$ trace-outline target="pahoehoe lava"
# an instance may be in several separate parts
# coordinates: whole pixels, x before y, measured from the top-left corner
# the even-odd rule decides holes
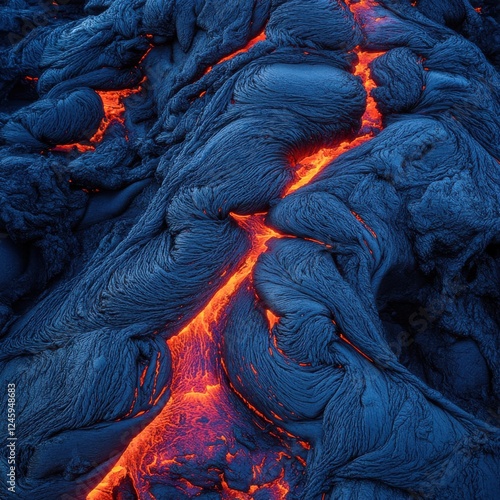
[[[495,499],[500,489],[500,10],[492,0],[6,0],[0,4],[0,363],[3,453],[0,458],[0,497],[33,500],[206,500]]]

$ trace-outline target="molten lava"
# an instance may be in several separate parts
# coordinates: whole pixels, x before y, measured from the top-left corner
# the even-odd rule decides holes
[[[382,128],[382,117],[376,106],[376,103],[374,99],[371,95],[371,90],[377,86],[370,75],[369,64],[378,57],[384,54],[384,52],[368,52],[362,51],[358,48],[354,51],[357,53],[359,61],[356,67],[355,75],[361,78],[367,94],[367,101],[366,110],[362,118],[362,130],[366,130],[367,128],[380,129]]]
[[[266,40],[266,36],[264,31],[249,41],[247,45],[243,48],[221,59],[218,63],[219,64],[233,58],[237,55],[241,53],[246,52],[259,42],[262,41]]]
[[[245,278],[250,275],[259,255],[266,250],[266,243],[270,238],[281,236],[263,224],[263,214],[253,216],[232,216],[238,223],[254,234],[252,249],[241,266],[216,293],[205,308],[177,335],[168,341],[173,360],[173,381],[171,387],[171,398],[159,416],[139,435],[132,441],[118,463],[98,487],[88,496],[88,500],[100,500],[112,498],[112,488],[127,472],[132,473],[137,490],[145,495],[149,488],[144,476],[166,474],[175,475],[175,469],[182,465],[182,460],[193,460],[208,463],[211,457],[224,456],[226,461],[234,459],[227,450],[235,447],[232,429],[237,422],[238,416],[231,413],[230,390],[217,361],[220,357],[219,349],[212,332],[229,302]],[[260,488],[255,483],[247,494],[231,490],[221,476],[222,472],[214,470],[210,480],[221,489],[224,498],[249,499]],[[264,488],[280,499],[289,488],[281,475]],[[180,480],[179,485],[188,495],[200,493],[201,488]],[[259,456],[255,459],[260,462],[268,460],[280,461],[279,451],[274,457]],[[258,466],[255,466],[254,475],[256,482],[261,483]]]
[[[369,64],[375,59],[385,52],[369,52],[361,51],[358,46],[355,51],[358,57],[358,63],[355,69],[355,75],[360,77],[367,93],[366,109],[362,117],[362,126],[361,130],[362,134],[353,141],[345,141],[335,148],[325,148],[321,149],[316,153],[308,157],[302,159],[296,172],[296,176],[297,180],[288,188],[284,194],[285,196],[295,191],[301,187],[307,184],[328,164],[341,154],[363,143],[372,138],[375,132],[382,129],[382,116],[376,107],[376,103],[371,94],[371,90],[377,86],[370,75],[370,71]]]
[[[96,145],[101,142],[107,129],[112,122],[124,123],[124,118],[125,108],[124,99],[135,93],[139,92],[145,79],[143,79],[137,88],[131,89],[127,89],[116,91],[96,91],[101,98],[103,103],[104,113],[104,117],[101,122],[98,129],[90,139],[88,144],[78,143],[59,145],[51,149],[54,151],[70,151],[75,148],[81,152],[94,150]]]
[[[267,248],[269,239],[284,237],[264,224],[264,214],[245,216],[230,214],[234,221],[252,235],[252,248],[238,269],[215,294],[205,308],[178,334],[167,341],[173,360],[173,377],[170,399],[158,417],[131,442],[113,469],[95,489],[87,496],[87,500],[112,500],[113,488],[129,474],[140,499],[155,497],[149,492],[150,478],[169,477],[176,481],[176,487],[192,497],[203,490],[182,476],[183,462],[199,463],[207,469],[205,482],[221,493],[224,499],[251,500],[257,491],[267,492],[266,498],[283,499],[290,489],[284,478],[284,472],[266,485],[260,476],[263,465],[270,460],[278,463],[288,456],[281,451],[263,454],[257,450],[252,457],[252,484],[246,493],[231,489],[226,482],[222,471],[209,465],[223,462],[229,465],[239,453],[232,430],[239,421],[231,402],[232,390],[221,366],[219,346],[213,332],[223,317],[227,306],[246,278],[250,277],[258,258]],[[356,48],[359,60],[355,74],[361,77],[368,95],[366,110],[362,118],[362,135],[351,141],[344,141],[334,148],[324,148],[299,162],[295,171],[295,181],[282,193],[284,197],[310,182],[322,169],[343,153],[370,139],[377,129],[382,129],[382,119],[369,92],[375,85],[369,74],[369,63],[381,54],[364,52]],[[120,98],[110,97],[106,104],[113,114],[107,114],[108,120],[117,119],[124,113]],[[220,61],[224,61],[249,48],[266,36],[262,34],[255,38],[243,49]],[[270,328],[279,321],[278,317],[267,311]],[[342,339],[371,361],[372,360],[341,335]],[[306,449],[309,443],[302,443]]]
[[[359,25],[363,26],[362,20],[360,16],[364,13],[369,13],[374,11],[374,8],[379,4],[374,0],[344,0],[349,9],[354,15]]]
[[[263,30],[261,33],[249,41],[245,47],[234,52],[229,55],[224,57],[217,62],[216,65],[220,64],[224,62],[232,59],[239,54],[246,52],[259,42],[266,40],[266,36]],[[204,74],[209,73],[212,69],[212,65],[206,69]]]

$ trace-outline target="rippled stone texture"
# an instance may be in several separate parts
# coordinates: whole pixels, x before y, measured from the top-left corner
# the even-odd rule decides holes
[[[26,499],[205,499],[493,498],[500,489],[499,431],[500,129],[499,29],[492,1],[329,0],[58,0],[54,2],[7,0],[0,9],[0,99],[0,305],[0,373],[4,384],[16,383],[16,495]],[[5,491],[7,474],[1,473],[0,486]]]

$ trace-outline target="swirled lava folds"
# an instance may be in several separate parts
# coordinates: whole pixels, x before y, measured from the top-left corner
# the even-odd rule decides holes
[[[427,498],[494,498],[500,488],[499,393],[500,131],[499,26],[494,1],[333,0],[107,0],[38,2],[8,0],[1,5],[0,146],[0,371],[3,385],[16,384],[14,473],[5,453],[1,457],[0,489],[21,498],[96,500],[262,499]],[[4,390],[2,408],[7,408],[9,393]]]

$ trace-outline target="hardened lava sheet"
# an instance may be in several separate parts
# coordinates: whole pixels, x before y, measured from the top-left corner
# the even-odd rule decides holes
[[[30,500],[390,500],[394,499],[493,500],[500,493],[500,75],[500,8],[495,0],[0,0],[0,383],[0,498]]]

